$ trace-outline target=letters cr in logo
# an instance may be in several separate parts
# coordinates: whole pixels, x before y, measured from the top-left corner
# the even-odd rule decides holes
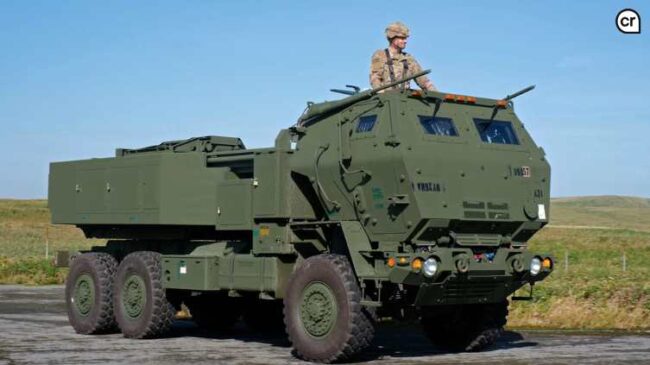
[[[641,31],[641,19],[639,13],[632,9],[628,8],[622,10],[617,14],[616,19],[616,25],[619,31],[626,34],[639,34]]]

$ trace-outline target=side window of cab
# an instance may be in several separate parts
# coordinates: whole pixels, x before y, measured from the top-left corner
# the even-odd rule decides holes
[[[357,117],[351,125],[350,136],[352,140],[355,140],[371,138],[375,138],[380,128],[381,119],[379,114],[367,114]]]
[[[357,124],[356,123],[355,133],[371,133],[374,128],[377,122],[377,115],[366,115],[368,116],[363,116],[359,118]]]

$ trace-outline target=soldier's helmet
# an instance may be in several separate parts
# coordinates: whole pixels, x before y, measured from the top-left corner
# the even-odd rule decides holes
[[[409,28],[404,24],[398,21],[399,22],[394,22],[388,25],[385,30],[385,34],[388,40],[390,40],[396,37],[400,37],[405,38],[409,37]]]

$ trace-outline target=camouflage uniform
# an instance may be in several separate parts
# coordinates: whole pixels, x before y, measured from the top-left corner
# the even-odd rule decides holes
[[[399,52],[389,47],[382,50],[377,50],[373,55],[371,60],[370,77],[370,82],[372,89],[403,78],[423,70],[413,57],[405,52]],[[409,35],[409,30],[404,24],[397,22],[389,25],[386,29],[386,36],[389,42],[395,37],[407,38]],[[418,86],[424,90],[437,90],[426,76],[422,76],[414,79]],[[410,82],[395,86],[393,89],[410,88]]]

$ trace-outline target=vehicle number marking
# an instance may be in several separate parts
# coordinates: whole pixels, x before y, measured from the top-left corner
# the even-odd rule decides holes
[[[441,183],[433,182],[418,182],[416,183],[412,183],[412,186],[413,190],[417,190],[421,192],[439,192],[443,191],[443,187]]]
[[[513,175],[519,177],[530,178],[531,176],[531,170],[529,166],[521,166],[523,167],[510,168],[510,173],[511,177]]]

